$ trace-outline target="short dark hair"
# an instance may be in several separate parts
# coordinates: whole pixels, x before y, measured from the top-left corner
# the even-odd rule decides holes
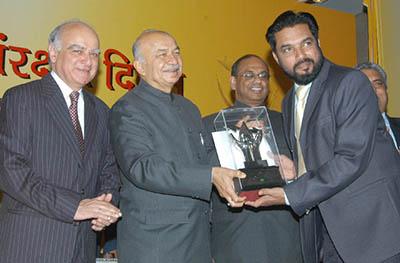
[[[258,59],[264,63],[267,68],[268,68],[268,66],[266,62],[260,57],[256,55],[252,54],[247,54],[237,59],[233,64],[231,68],[231,76],[237,77],[240,64],[241,64],[241,62],[245,60],[253,57]]]
[[[296,12],[289,10],[279,15],[268,29],[266,33],[266,38],[271,47],[273,51],[276,51],[276,41],[275,34],[283,29],[287,27],[292,27],[299,24],[307,24],[312,34],[317,41],[318,39],[318,34],[319,28],[316,20],[313,15],[307,12]]]

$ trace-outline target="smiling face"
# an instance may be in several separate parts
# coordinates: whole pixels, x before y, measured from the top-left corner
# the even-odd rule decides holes
[[[97,35],[91,28],[81,23],[76,22],[64,25],[60,30],[59,43],[51,43],[49,46],[49,56],[52,68],[56,73],[68,86],[74,90],[78,90],[90,82],[96,75],[98,69],[99,41]]]
[[[317,76],[322,66],[323,59],[319,44],[312,34],[307,24],[298,24],[291,27],[287,27],[283,29],[275,34],[276,40],[276,49],[273,53],[274,58],[288,76],[299,85],[304,85],[313,81]]]
[[[250,57],[246,59],[241,61],[238,67],[238,71],[237,76],[231,76],[231,89],[235,91],[235,96],[237,100],[249,106],[254,107],[259,106],[264,104],[266,98],[268,93],[269,81],[269,71],[267,65],[260,59],[256,57]]]
[[[169,35],[165,33],[156,31],[147,33],[141,37],[139,45],[141,59],[136,59],[134,63],[135,67],[142,79],[155,88],[165,92],[169,93],[182,74],[182,60],[180,54],[180,50],[175,40]]]

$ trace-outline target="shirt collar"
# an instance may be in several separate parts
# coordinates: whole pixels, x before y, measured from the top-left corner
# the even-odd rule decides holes
[[[69,96],[74,90],[67,85],[56,73],[55,71],[51,71],[51,74],[54,79],[55,80],[63,95],[63,96],[66,101],[70,101],[70,97]],[[80,95],[81,98],[82,92],[82,88],[78,91]]]
[[[294,83],[295,91],[301,86],[305,86],[307,90],[308,89],[309,90],[313,82],[311,82],[305,85],[300,85],[296,83]]]
[[[390,127],[390,123],[388,117],[387,118],[386,112],[382,112],[381,114],[384,120],[386,126],[389,127]]]

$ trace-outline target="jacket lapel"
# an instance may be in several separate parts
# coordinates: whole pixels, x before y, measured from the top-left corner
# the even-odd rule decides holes
[[[387,116],[389,121],[390,126],[396,141],[397,145],[399,148],[400,150],[400,127],[396,126],[394,121],[393,121],[391,117]]]
[[[294,121],[294,108],[295,104],[294,99],[294,88],[292,88],[285,99],[285,103],[283,105],[284,123],[284,127],[285,135],[290,147],[291,151],[295,151],[296,147]]]
[[[81,162],[79,146],[77,140],[75,136],[74,129],[70,117],[67,106],[61,91],[58,87],[57,84],[49,73],[42,79],[43,85],[43,94],[46,99],[46,106],[49,111],[48,111],[51,116],[56,124],[59,128],[61,136],[67,141],[74,156],[79,163]]]
[[[312,115],[314,111],[325,86],[324,84],[328,76],[330,66],[330,62],[325,59],[321,70],[318,76],[314,81],[310,89],[303,117],[300,134],[300,144],[302,148],[305,147],[305,135],[304,137],[305,130],[308,126]]]
[[[98,122],[95,106],[95,104],[89,93],[87,91],[83,90],[85,109],[85,125],[84,130],[85,130],[84,134],[85,134],[84,138],[85,144],[85,150],[84,159],[87,158],[88,154],[91,150],[93,146],[97,128]]]

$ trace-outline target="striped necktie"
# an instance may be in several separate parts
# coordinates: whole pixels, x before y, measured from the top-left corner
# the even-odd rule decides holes
[[[77,106],[78,106],[79,93],[78,91],[74,91],[70,94],[71,104],[69,108],[69,111],[73,126],[74,126],[75,135],[76,135],[79,145],[80,151],[83,156],[84,152],[84,141],[81,127],[79,122]]]

